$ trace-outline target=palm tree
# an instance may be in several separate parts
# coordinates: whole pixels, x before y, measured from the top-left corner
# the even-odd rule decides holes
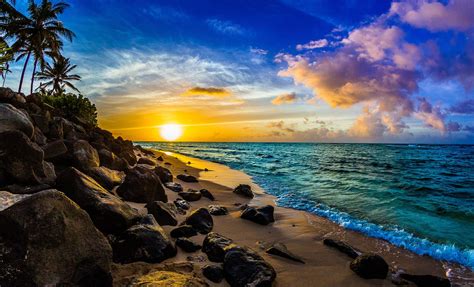
[[[3,80],[2,87],[4,86],[6,78],[7,73],[11,72],[9,69],[9,63],[12,59],[11,49],[3,38],[0,37],[0,76],[1,76]]]
[[[16,40],[12,47],[13,51],[18,54],[17,61],[26,57],[21,76],[19,86],[19,93],[22,88],[25,72],[31,56],[33,53],[34,61],[31,85],[31,93],[33,89],[34,77],[39,61],[44,69],[45,56],[54,56],[59,55],[62,45],[60,38],[63,37],[71,42],[75,34],[70,30],[65,28],[62,22],[58,20],[58,15],[62,14],[69,5],[64,2],[54,4],[47,0],[42,0],[41,4],[37,5],[33,0],[29,0],[28,18],[17,11],[12,13],[11,17],[4,17],[0,28],[5,32],[6,37],[15,38]],[[3,2],[3,5],[12,6]]]
[[[78,75],[74,74],[70,74],[72,70],[76,68],[76,65],[71,65],[70,60],[71,59],[60,56],[55,58],[52,66],[48,63],[46,63],[45,68],[42,72],[38,72],[36,75],[36,79],[41,80],[48,80],[48,82],[40,85],[40,88],[44,88],[49,86],[53,87],[52,91],[57,94],[63,91],[66,86],[74,90],[80,92],[70,81],[76,81],[82,78]]]

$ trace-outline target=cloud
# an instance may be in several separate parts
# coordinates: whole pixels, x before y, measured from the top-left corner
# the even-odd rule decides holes
[[[217,32],[222,34],[231,35],[238,35],[242,36],[247,34],[248,31],[241,26],[230,21],[217,19],[216,18],[212,18],[206,20],[207,25],[212,29]]]
[[[305,44],[299,44],[295,47],[298,51],[305,50],[309,50],[321,48],[328,46],[329,42],[325,39],[322,39],[318,40],[310,41],[309,43]]]
[[[223,88],[209,87],[194,87],[185,91],[182,95],[185,96],[203,96],[222,97],[227,97],[231,95],[231,92]]]
[[[277,132],[294,133],[295,131],[295,129],[288,127],[283,120],[275,122],[270,122],[267,126],[270,128],[274,128],[278,130]]]
[[[458,103],[454,105],[450,108],[450,112],[461,114],[474,114],[474,99],[469,99]]]
[[[401,20],[415,27],[428,29],[433,32],[451,30],[466,31],[474,28],[474,18],[473,14],[474,8],[474,2],[471,0],[449,0],[446,5],[436,1],[429,1],[423,0],[417,1],[398,2],[392,2],[389,15],[398,15]]]
[[[271,102],[274,105],[291,104],[296,102],[297,98],[297,97],[296,93],[292,92],[293,93],[282,94],[273,99]]]

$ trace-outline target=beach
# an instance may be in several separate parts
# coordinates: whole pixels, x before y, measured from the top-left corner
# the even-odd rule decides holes
[[[212,231],[233,239],[237,244],[249,247],[260,255],[275,268],[277,274],[275,286],[393,286],[398,279],[389,275],[386,280],[376,279],[367,280],[356,275],[349,267],[352,259],[342,252],[322,244],[325,238],[341,240],[361,251],[379,254],[387,261],[393,274],[404,273],[445,277],[448,267],[441,262],[426,256],[420,256],[382,240],[368,237],[356,232],[347,230],[328,220],[306,212],[276,206],[274,197],[266,193],[246,174],[223,165],[166,151],[154,151],[157,157],[161,156],[164,160],[157,163],[169,169],[173,175],[186,173],[199,179],[198,183],[189,183],[176,179],[174,181],[181,184],[184,189],[207,189],[215,196],[215,202],[205,198],[191,203],[191,210],[217,204],[226,207],[229,211],[229,215],[213,216],[214,226]],[[269,204],[275,207],[275,222],[265,226],[239,218],[243,204],[254,206],[261,206]],[[198,267],[210,264],[205,253],[199,252],[193,253],[178,252],[176,257],[168,259],[162,263],[190,262],[195,266],[193,270],[199,277]],[[285,244],[291,252],[303,259],[305,264],[265,253],[266,249],[276,242]],[[114,282],[122,282],[128,277],[135,278],[137,270],[131,270],[118,265],[113,268]],[[231,192],[238,184],[249,184],[256,196],[251,200]],[[176,193],[166,188],[167,195],[170,202],[180,197]],[[145,214],[146,210],[142,204],[131,204]],[[194,242],[202,242],[204,235],[192,236]],[[212,286],[229,286],[224,281],[219,284],[208,282]],[[467,286],[466,282],[452,282],[453,285]],[[178,222],[182,222],[186,215],[178,215]],[[168,232],[172,231],[172,226],[162,226]],[[134,267],[139,269],[144,267]]]

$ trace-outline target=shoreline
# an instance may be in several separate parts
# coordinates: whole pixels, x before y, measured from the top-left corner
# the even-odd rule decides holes
[[[461,279],[449,269],[464,269],[456,264],[443,262],[427,256],[421,256],[402,248],[395,246],[384,240],[370,237],[358,232],[346,229],[327,219],[309,212],[275,205],[277,198],[267,193],[251,180],[250,176],[240,171],[234,170],[224,165],[189,156],[166,151],[152,150],[156,156],[163,156],[164,162],[158,164],[171,170],[174,175],[186,172],[198,178],[200,183],[193,184],[185,183],[179,180],[174,180],[183,185],[184,189],[191,188],[197,189],[202,188],[209,189],[217,198],[216,202],[208,202],[204,199],[192,203],[192,209],[205,207],[209,204],[219,204],[227,207],[231,213],[227,216],[216,218],[215,231],[233,239],[239,244],[247,246],[255,250],[277,270],[276,286],[302,286],[313,283],[314,278],[327,277],[316,286],[392,286],[390,280],[366,280],[359,277],[348,268],[351,258],[336,250],[323,245],[322,240],[326,238],[341,240],[362,251],[375,253],[381,255],[387,262],[395,273],[404,272],[420,275],[432,275],[442,277],[448,275],[454,286],[465,286],[474,279],[468,278]],[[261,226],[254,223],[239,219],[240,209],[235,203],[255,205],[257,206],[269,204],[275,206],[275,216],[276,222],[267,226]],[[289,250],[303,258],[307,264],[299,264],[264,253],[264,248],[275,242],[282,242],[287,245]],[[239,184],[250,184],[257,195],[251,200],[245,199],[232,193],[233,188]],[[173,201],[178,195],[167,191]],[[172,165],[164,165],[167,161]],[[172,228],[164,227],[167,231]],[[175,262],[177,258],[169,260]]]

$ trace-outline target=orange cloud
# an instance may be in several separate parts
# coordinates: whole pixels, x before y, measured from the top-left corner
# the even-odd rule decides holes
[[[226,97],[231,95],[231,92],[223,88],[209,87],[201,87],[197,86],[189,89],[182,94],[184,96],[203,96],[222,97]]]
[[[296,101],[297,97],[295,93],[293,92],[294,93],[283,94],[278,96],[274,99],[272,100],[272,104],[276,105],[289,104],[293,103]]]

